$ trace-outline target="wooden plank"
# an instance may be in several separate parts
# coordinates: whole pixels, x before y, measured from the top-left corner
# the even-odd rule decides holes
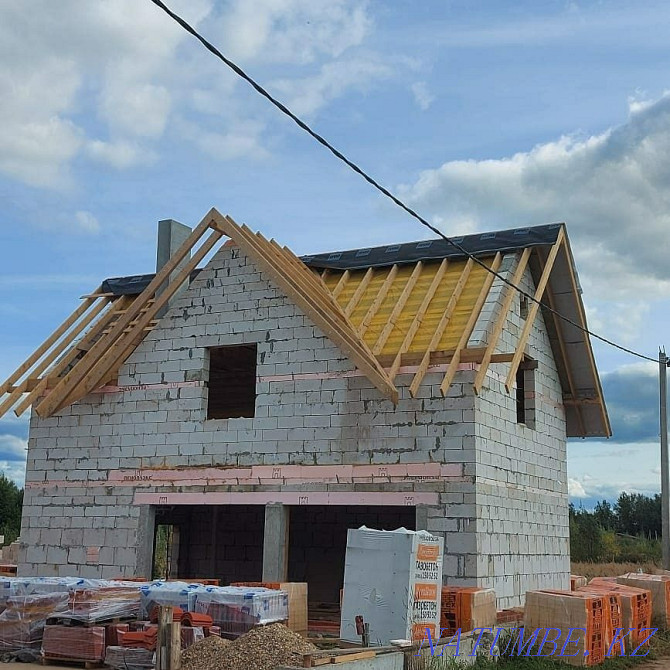
[[[422,261],[418,261],[411,275],[406,283],[390,316],[387,323],[378,338],[372,350],[375,355],[379,355],[383,349],[390,335],[395,327],[397,319],[405,306],[420,276],[424,266]]]
[[[62,391],[62,399],[51,413],[77,401],[99,386],[111,372],[116,370],[124,361],[137,344],[134,340],[149,324],[157,314],[189,277],[198,264],[222,237],[222,232],[214,229],[189,260],[169,282],[149,307],[140,308],[138,317],[131,328],[127,330],[118,328],[120,322],[124,321],[133,311],[134,301],[124,316],[119,319],[108,336],[99,341],[105,343],[107,339],[113,339],[83,379],[68,392]],[[34,408],[41,417],[51,415],[41,413],[44,402]],[[58,386],[45,400],[58,393]],[[97,342],[86,355],[90,354],[96,347]],[[116,331],[122,333],[117,337],[113,337]],[[65,387],[66,376],[61,384]],[[72,369],[77,370],[79,364]]]
[[[589,360],[593,378],[595,382],[600,400],[600,414],[608,437],[612,435],[612,430],[603,397],[602,387],[595,363],[593,351],[588,333],[583,330],[582,333]],[[569,244],[566,236],[564,242],[564,248],[567,258],[570,280],[577,305],[579,313],[579,322],[582,328],[586,329],[586,317],[581,297],[580,289],[578,288],[574,270],[574,265]]]
[[[396,404],[398,391],[367,347],[357,334],[330,294],[319,284],[314,284],[314,275],[305,267],[307,275],[301,270],[293,271],[278,254],[276,248],[261,236],[254,235],[246,226],[238,226],[230,217],[226,217],[225,232],[258,263],[274,280],[315,322],[342,350],[372,382],[381,391]]]
[[[427,310],[446,272],[448,265],[448,261],[445,257],[440,264],[413,320],[404,338],[389,372],[390,379],[393,380],[397,374],[400,364],[402,355],[408,350],[421,324]]]
[[[164,284],[178,267],[194,245],[209,228],[213,209],[191,233],[180,247],[139,296],[129,305],[127,310],[115,323],[109,334],[105,337],[99,339],[82,358],[72,370],[68,372],[51,394],[37,406],[39,416],[51,416],[58,406],[64,406],[58,399],[69,397],[74,389],[80,387],[93,367],[104,357],[105,353],[122,334],[129,324],[136,319],[145,305]]]
[[[445,396],[452,382],[461,361],[461,353],[466,346],[473,331],[491,287],[495,275],[492,273],[498,271],[502,260],[502,256],[499,251],[495,256],[490,268],[493,272],[488,272],[481,289],[479,295],[461,335],[456,349],[440,387],[441,394]]]
[[[570,393],[573,398],[577,396],[576,388],[573,376],[569,366],[569,358],[566,350],[562,322],[555,312],[556,308],[556,304],[551,286],[547,284],[545,291],[549,306],[553,311],[551,315],[556,330],[559,346],[564,363]],[[582,436],[586,436],[586,432],[583,414],[581,405],[577,403],[576,408],[577,419]]]
[[[59,380],[59,375],[69,367],[80,353],[78,345],[74,345],[55,365],[30,393],[19,404],[14,410],[15,415],[19,416],[42,395],[44,391],[55,388]],[[132,296],[123,296],[117,300],[111,303],[107,310],[91,327],[81,340],[82,343],[92,343],[109,321],[115,317],[118,310],[124,310],[132,301]]]
[[[337,298],[344,289],[348,281],[350,276],[350,270],[345,270],[340,278],[340,279],[335,287],[332,292],[333,297]]]
[[[98,298],[98,294],[101,290],[100,286],[94,293],[95,297],[85,299],[83,303],[36,349],[0,386],[0,394],[4,394],[8,387],[14,384],[27,372],[31,369],[34,365],[83,314],[89,309]]]
[[[542,299],[546,287],[555,261],[559,251],[564,242],[564,228],[561,228],[556,241],[552,246],[540,278],[538,282],[534,296],[535,301],[529,306],[528,315],[517,344],[514,358],[510,366],[506,380],[505,385],[508,394],[514,385],[518,368],[524,354],[526,344],[531,332],[539,307],[538,301]]]
[[[415,397],[429,366],[432,352],[435,351],[440,342],[457,304],[467,283],[471,271],[474,263],[473,259],[469,258],[464,267],[459,278],[446,307],[437,325],[427,349],[420,363],[417,371],[410,386],[410,393],[412,397]]]
[[[381,306],[389,291],[398,273],[398,265],[394,264],[389,271],[377,295],[368,310],[358,328],[358,332],[361,337],[363,337],[367,331],[371,322]]]
[[[331,664],[337,664],[346,662],[375,658],[377,653],[373,650],[366,650],[364,651],[342,654],[331,656]]]
[[[476,376],[474,384],[474,390],[477,395],[480,391],[484,380],[492,357],[505,324],[513,299],[517,295],[517,291],[510,286],[506,286],[507,291],[494,325],[488,344],[485,355]],[[522,253],[511,281],[513,285],[518,285],[521,281],[529,260],[532,248],[528,247]]]
[[[485,352],[484,347],[462,349],[460,357],[462,363],[481,363]],[[431,352],[430,361],[429,366],[445,364],[450,362],[455,352],[455,348],[451,350],[440,350]],[[424,354],[420,352],[408,352],[402,356],[401,367],[418,366],[423,359]],[[491,361],[493,363],[508,363],[513,360],[514,352],[507,353],[493,354]],[[384,367],[390,367],[396,355],[391,354],[377,357],[380,363]]]
[[[374,275],[374,270],[371,266],[366,272],[363,278],[357,287],[354,293],[345,307],[344,312],[347,317],[350,317],[358,304]]]

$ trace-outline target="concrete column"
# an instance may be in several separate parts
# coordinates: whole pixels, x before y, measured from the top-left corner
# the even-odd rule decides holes
[[[282,582],[288,580],[288,557],[289,535],[289,508],[281,503],[268,503],[265,507],[262,580],[269,582]]]
[[[159,272],[184,242],[192,231],[190,227],[171,219],[158,221],[158,235],[157,254],[156,271]],[[159,312],[158,317],[162,317],[167,311],[172,303],[177,299],[181,292],[189,286],[187,281],[183,285],[173,296],[166,307]],[[172,279],[190,259],[190,251],[171,275]],[[157,293],[159,294],[167,285],[167,282]]]
[[[428,530],[428,506],[423,504],[417,504],[415,512],[415,530],[419,531],[420,530],[424,531]]]
[[[137,547],[136,570],[133,576],[144,577],[150,580],[152,577],[154,544],[155,522],[155,509],[149,505],[141,505],[136,538],[137,540]]]

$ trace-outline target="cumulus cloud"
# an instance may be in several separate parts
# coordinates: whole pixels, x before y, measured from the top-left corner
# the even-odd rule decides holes
[[[193,43],[181,51],[182,44],[189,39],[185,32],[151,3],[120,0],[113,2],[82,3],[77,0],[31,0],[30,5],[0,1],[0,172],[35,186],[62,189],[74,185],[69,166],[77,155],[122,170],[156,160],[154,147],[172,122],[186,119],[197,130],[187,137],[204,152],[211,153],[212,141],[223,148],[223,157],[256,156],[263,153],[260,133],[241,127],[249,121],[249,109],[239,108],[230,98],[247,99],[237,91],[238,80]],[[307,91],[302,107],[317,109],[353,86],[356,75],[361,87],[380,70],[377,66],[354,63],[354,71],[329,70],[327,65],[363,43],[371,28],[365,0],[333,0],[327,3],[315,3],[310,0],[231,0],[223,5],[210,0],[174,0],[170,5],[196,27],[207,17],[207,35],[234,57],[271,67],[280,64],[291,67],[290,76],[300,81],[293,89]],[[301,66],[311,67],[308,78]]]
[[[429,90],[425,81],[419,81],[412,84],[411,89],[416,103],[422,111],[426,111],[434,101],[435,97]]]
[[[583,487],[581,483],[575,479],[569,478],[568,481],[568,493],[571,498],[586,498],[587,494]]]
[[[367,90],[372,82],[392,76],[393,71],[390,66],[370,58],[352,58],[325,64],[318,73],[312,76],[300,79],[282,79],[274,82],[273,88],[281,94],[291,110],[299,115],[309,116],[314,114],[325,105],[334,99],[340,97],[349,89]]]
[[[670,265],[667,261],[670,249],[670,96],[666,95],[652,104],[634,106],[623,125],[589,137],[566,136],[505,158],[448,162],[435,169],[425,170],[414,183],[402,188],[403,195],[422,211],[442,220],[445,233],[458,233],[463,222],[480,230],[557,221],[567,222],[580,273],[600,294],[610,299],[629,295],[639,286],[651,287],[655,296],[663,295],[670,287]],[[590,263],[595,257],[598,266],[592,269]]]

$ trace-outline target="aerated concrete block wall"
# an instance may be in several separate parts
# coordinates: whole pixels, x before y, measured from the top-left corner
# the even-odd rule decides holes
[[[119,393],[93,394],[50,419],[31,418],[20,566],[21,574],[75,574],[106,577],[146,575],[150,565],[153,528],[152,508],[134,503],[136,492],[164,492],[142,474],[152,468],[243,467],[257,465],[369,465],[441,463],[457,465],[460,476],[442,480],[360,483],[315,483],[311,490],[347,492],[434,492],[440,503],[417,512],[427,530],[446,536],[445,580],[469,583],[492,579],[502,555],[504,576],[513,570],[511,550],[485,546],[485,534],[519,535],[528,523],[567,529],[567,511],[538,501],[545,493],[561,503],[552,475],[565,470],[564,440],[560,446],[561,418],[555,416],[532,432],[508,424],[514,420],[513,398],[492,387],[476,399],[472,390],[474,371],[460,370],[445,399],[438,392],[444,372],[428,373],[416,399],[408,395],[409,376],[399,375],[400,401],[395,408],[310,321],[237,247],[225,246],[121,368],[119,386],[162,385],[155,389],[131,388]],[[207,421],[208,347],[256,343],[258,350],[256,417]],[[305,484],[209,485],[200,483],[179,488],[181,492],[206,492],[264,490],[302,490]],[[549,348],[539,320],[532,342],[549,378],[554,379]],[[546,575],[554,566],[553,553],[522,566],[527,574]],[[194,387],[166,388],[170,382],[195,382]],[[539,499],[524,511],[526,493]],[[527,517],[536,511],[544,514],[539,522]],[[532,548],[539,558],[546,549],[537,545]],[[512,351],[516,331],[505,345]],[[134,473],[119,479],[118,470]],[[562,536],[556,548],[566,547],[566,541]],[[484,308],[495,309],[495,298]]]

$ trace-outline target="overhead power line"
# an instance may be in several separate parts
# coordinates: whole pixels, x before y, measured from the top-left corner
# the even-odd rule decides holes
[[[194,37],[208,50],[278,109],[314,139],[381,193],[419,222],[467,257],[523,296],[572,326],[606,344],[631,355],[648,361],[657,362],[657,358],[653,358],[619,344],[588,329],[539,300],[487,265],[480,259],[443,233],[346,156],[327,140],[315,131],[305,122],[226,56],[187,22],[173,11],[160,0],[150,0]]]

